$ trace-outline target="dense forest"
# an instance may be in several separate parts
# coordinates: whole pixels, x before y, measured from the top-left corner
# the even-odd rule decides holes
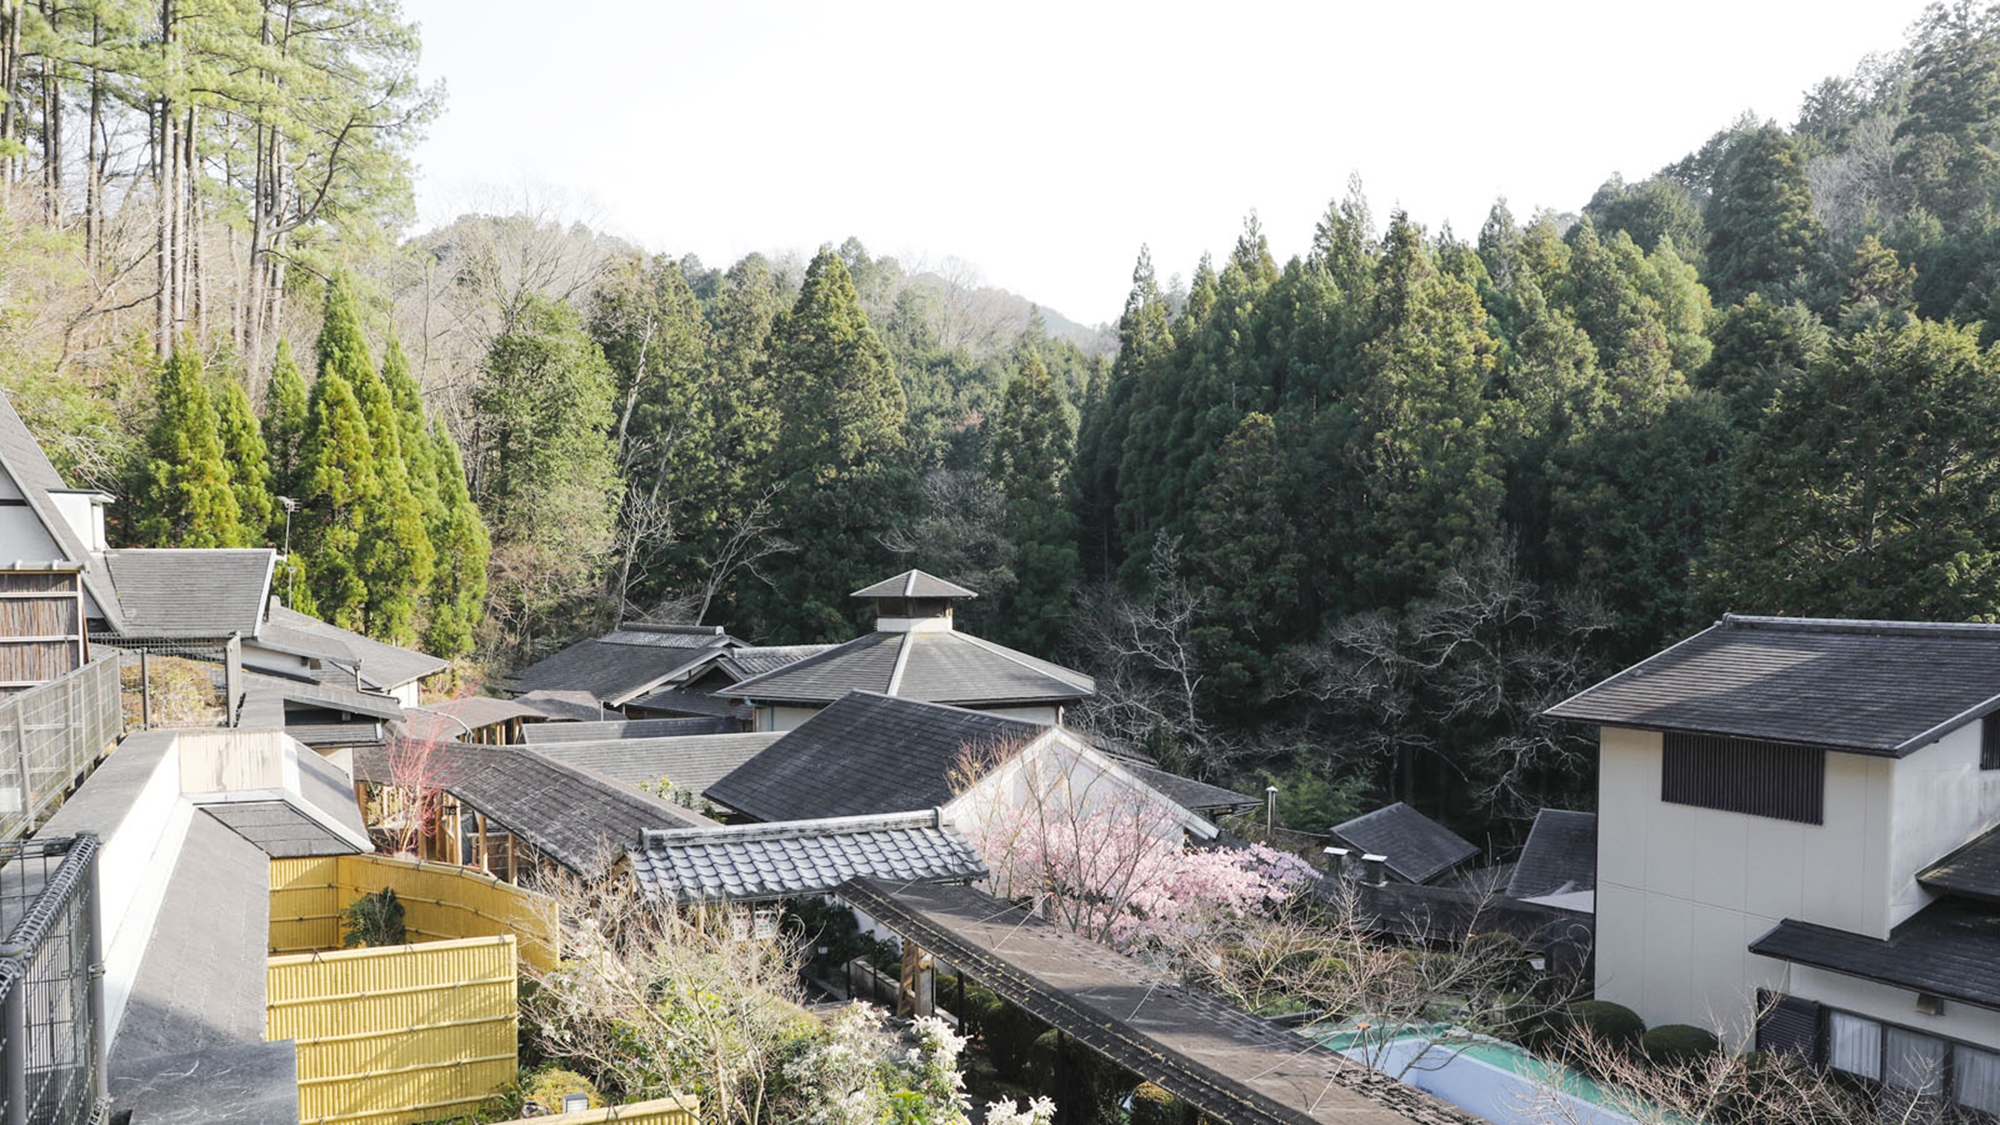
[[[1306,254],[1278,263],[1253,217],[1228,253],[1168,282],[1142,249],[1119,323],[1096,332],[1041,313],[951,264],[928,269],[831,242],[808,261],[753,255],[723,268],[638,248],[551,217],[530,201],[408,238],[410,147],[444,102],[415,79],[416,31],[380,0],[183,0],[160,4],[0,4],[0,381],[72,478],[119,493],[123,543],[292,543],[285,591],[330,619],[457,657],[468,685],[622,618],[705,622],[773,644],[844,637],[864,624],[846,591],[913,565],[977,588],[965,627],[1097,674],[1103,698],[1080,720],[1145,745],[1175,766],[1250,787],[1277,780],[1287,822],[1315,829],[1364,801],[1394,795],[1505,842],[1541,804],[1589,801],[1589,742],[1535,717],[1551,701],[1723,612],[2000,620],[2000,8],[1933,6],[1902,45],[1808,91],[1793,124],[1745,118],[1645,179],[1607,181],[1577,213],[1514,214],[1501,202],[1471,239],[1399,212],[1376,219],[1358,181],[1328,207]]]

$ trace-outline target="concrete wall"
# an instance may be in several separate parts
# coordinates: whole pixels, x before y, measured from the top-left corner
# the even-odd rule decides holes
[[[1889,925],[1897,925],[1935,898],[1915,883],[1914,876],[2000,822],[2000,770],[1980,770],[1981,722],[1971,722],[1894,764],[1888,871],[1890,883]]]
[[[1993,1049],[2000,1049],[2000,1012],[1946,1000],[1942,1014],[1929,1016],[1916,1012],[1916,992],[1804,966],[1790,966],[1786,993],[1932,1035],[1952,1038]]]
[[[794,729],[818,713],[819,708],[806,707],[761,705],[754,709],[753,729],[757,731],[771,731],[782,732]]]

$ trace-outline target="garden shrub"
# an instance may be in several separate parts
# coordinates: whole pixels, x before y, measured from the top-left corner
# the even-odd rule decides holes
[[[589,1099],[589,1108],[598,1108],[605,1104],[601,1094],[589,1080],[570,1070],[553,1067],[541,1071],[531,1077],[523,1086],[523,1100],[540,1106],[551,1113],[562,1113],[564,1095],[585,1094]]]
[[[1609,1045],[1629,1050],[1637,1047],[1646,1030],[1643,1020],[1637,1013],[1626,1007],[1609,1001],[1589,1000],[1570,1004],[1562,1011],[1560,1019],[1561,1029],[1587,1031],[1597,1039]]]
[[[1129,1125],[1182,1125],[1185,1111],[1184,1103],[1164,1089],[1150,1082],[1139,1084],[1132,1094]]]
[[[1652,1028],[1640,1037],[1640,1051],[1647,1061],[1656,1066],[1678,1066],[1705,1060],[1719,1053],[1721,1049],[1720,1041],[1714,1034],[1700,1027],[1682,1024],[1670,1024]]]
[[[355,948],[402,945],[407,943],[405,924],[405,910],[391,887],[362,895],[347,906],[342,914],[343,948]]]
[[[1018,1081],[1026,1075],[1031,1047],[1046,1027],[1040,1021],[1014,1005],[996,1001],[996,1005],[983,1014],[983,1031],[989,1056],[1001,1077]]]

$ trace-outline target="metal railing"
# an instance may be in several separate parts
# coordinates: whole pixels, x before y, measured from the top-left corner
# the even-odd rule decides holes
[[[0,842],[0,924],[5,926],[6,942],[0,945],[0,1125],[79,1125],[100,1119],[108,1104],[103,1033],[106,1017],[100,937],[97,924],[99,838],[85,833],[76,837]]]
[[[0,698],[0,840],[19,838],[30,832],[111,746],[124,730],[120,699],[119,658],[110,654],[47,683]]]

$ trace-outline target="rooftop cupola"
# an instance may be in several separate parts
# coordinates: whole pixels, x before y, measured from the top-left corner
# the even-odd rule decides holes
[[[913,569],[854,592],[851,597],[875,600],[877,615],[877,632],[951,631],[955,601],[977,597],[975,592],[917,569]]]

